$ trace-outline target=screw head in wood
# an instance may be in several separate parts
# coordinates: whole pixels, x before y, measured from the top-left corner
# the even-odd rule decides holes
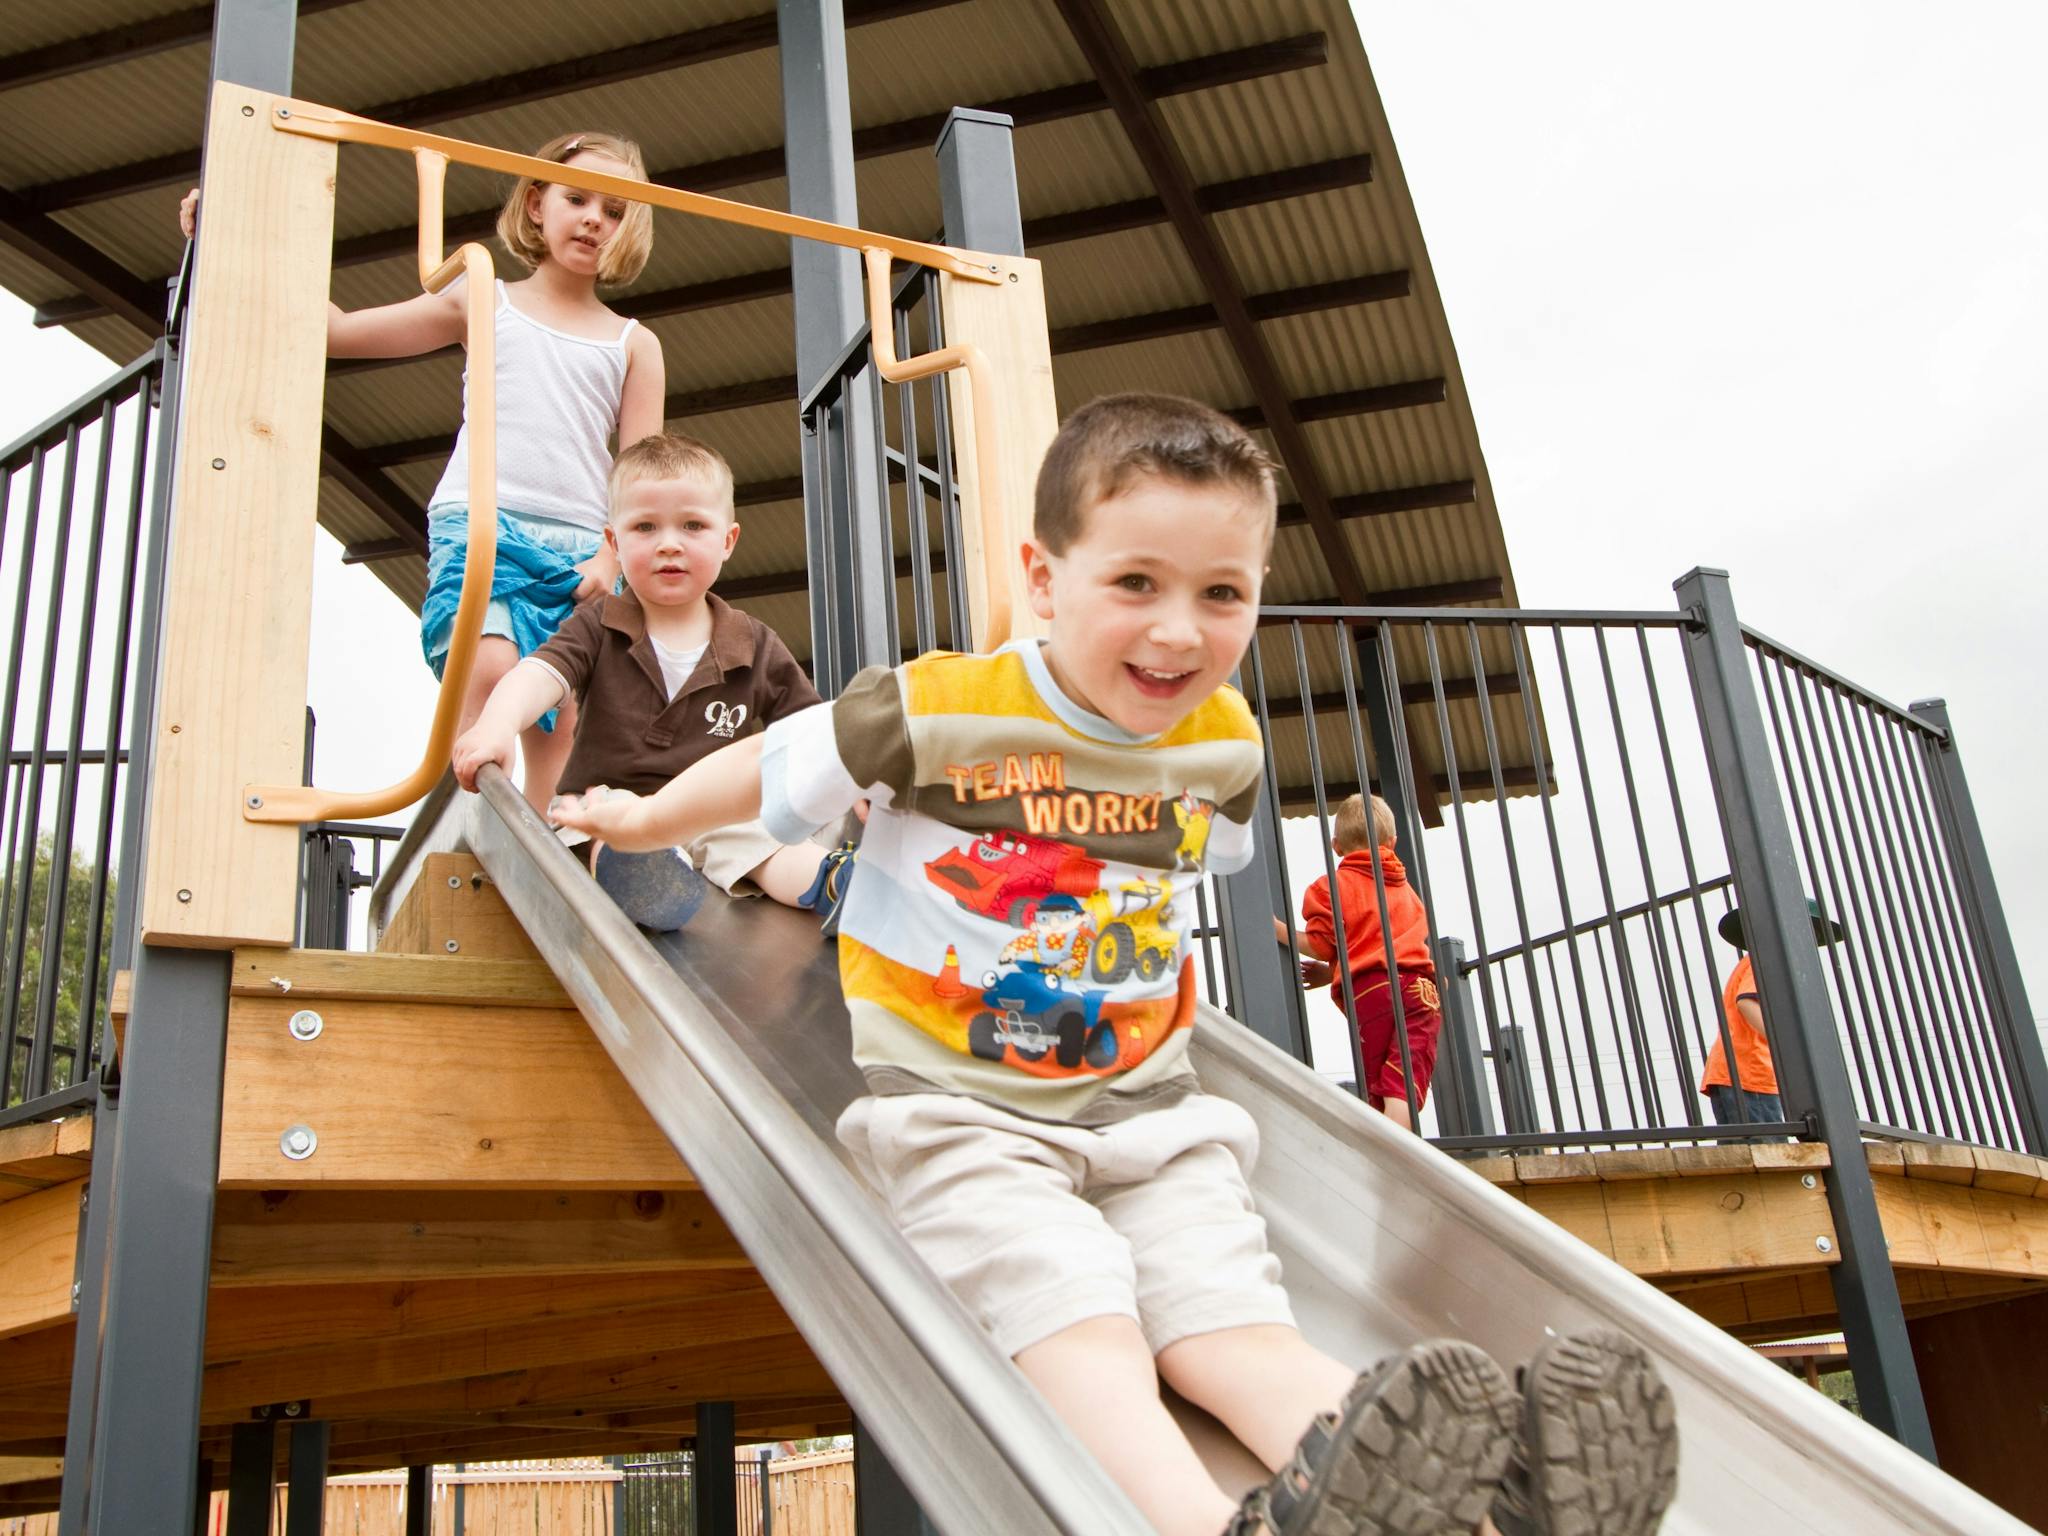
[[[455,939],[451,938],[445,941],[445,950],[449,953],[456,953],[459,949],[459,942]]]
[[[1832,1252],[1834,1246],[1831,1238],[1824,1235],[1816,1238],[1815,1248],[1823,1254]]]
[[[303,1009],[293,1013],[288,1022],[288,1029],[293,1038],[302,1041],[310,1041],[319,1037],[324,1027],[324,1021],[318,1012],[308,1009]]]
[[[1817,1188],[1818,1182],[1816,1175],[1809,1173],[1801,1176],[1801,1183],[1803,1187],[1809,1190]]]
[[[303,1125],[294,1125],[281,1134],[279,1146],[284,1156],[293,1161],[302,1161],[311,1157],[317,1149],[318,1143],[317,1135],[311,1127]]]
[[[193,894],[191,890],[187,889],[180,889],[176,894],[176,899],[181,903],[190,903],[193,899]]]

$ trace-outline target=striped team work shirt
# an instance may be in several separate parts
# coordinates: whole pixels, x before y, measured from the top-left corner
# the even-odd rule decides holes
[[[1240,869],[1251,857],[1249,821],[1263,766],[1255,716],[1235,689],[1220,689],[1164,735],[1140,739],[1071,701],[1054,682],[1036,639],[986,655],[929,654],[900,668],[862,671],[836,700],[772,723],[763,742],[763,820],[780,839],[799,842],[867,796],[873,804],[840,928],[840,974],[853,1026],[853,1052],[874,1093],[938,1091],[975,1095],[1037,1118],[1096,1125],[1175,1101],[1197,1086],[1186,1056],[1197,996],[1188,935],[1201,876]]]

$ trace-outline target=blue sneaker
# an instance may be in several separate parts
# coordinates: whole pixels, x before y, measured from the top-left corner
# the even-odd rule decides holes
[[[687,925],[703,902],[709,884],[679,849],[671,848],[644,853],[625,853],[607,845],[598,852],[593,872],[597,883],[632,921],[654,931],[676,931]]]
[[[822,931],[828,937],[837,934],[839,916],[852,880],[858,847],[848,841],[827,852],[821,860],[813,883],[799,900],[799,906],[819,913]]]

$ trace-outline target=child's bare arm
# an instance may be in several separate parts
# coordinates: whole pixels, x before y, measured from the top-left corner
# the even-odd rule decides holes
[[[477,772],[486,763],[495,762],[510,773],[515,743],[520,733],[563,700],[563,685],[550,669],[538,663],[522,662],[503,677],[493,690],[477,722],[454,743],[451,764],[461,788],[475,790]]]
[[[580,798],[566,796],[550,809],[558,824],[586,832],[627,853],[683,845],[714,829],[752,820],[761,815],[761,766],[764,734],[755,734],[698,760],[651,797],[607,796],[593,791]]]
[[[665,418],[665,362],[659,339],[642,325],[635,330],[627,345],[627,371],[622,385],[618,424],[618,444],[621,449],[662,430]]]
[[[424,293],[397,303],[350,312],[330,303],[328,321],[328,354],[335,357],[400,357],[417,355],[461,342],[466,330],[465,301],[452,286],[437,293]]]

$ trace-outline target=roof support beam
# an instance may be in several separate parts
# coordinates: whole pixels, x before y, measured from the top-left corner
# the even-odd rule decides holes
[[[1198,187],[1196,196],[1205,213],[1228,211],[1370,184],[1371,156],[1355,154]],[[787,296],[790,291],[789,269],[779,267],[624,297],[612,306],[620,312],[645,321],[722,305]],[[1154,196],[1078,209],[1025,220],[1026,250],[1155,226],[1168,220],[1163,204]],[[334,266],[356,265],[412,252],[417,231],[410,226],[377,232],[336,243]],[[104,316],[109,309],[88,295],[77,295],[53,300],[35,308],[33,323],[41,328],[78,323]],[[473,226],[468,235],[488,234],[495,219],[495,209],[464,216]],[[460,237],[460,218],[449,226]],[[351,360],[374,365],[383,360]]]
[[[0,57],[0,93],[147,56],[211,39],[215,9],[210,3]],[[299,0],[296,14],[301,18],[355,4],[360,0]]]
[[[1194,179],[1153,98],[1139,85],[1140,73],[1123,34],[1099,0],[1055,0],[1063,19],[1097,76],[1139,158],[1147,170],[1252,387],[1259,408],[1342,597],[1348,603],[1364,603],[1366,584],[1330,506],[1330,497],[1272,355],[1266,345],[1236,272],[1196,198]]]
[[[361,110],[359,115],[402,126],[423,127],[560,95],[753,52],[776,45],[776,17],[773,11],[379,104]],[[197,176],[201,152],[193,148],[41,184],[24,194],[36,211],[52,212],[121,196]],[[844,0],[848,27],[954,5],[962,0]]]
[[[1312,607],[1433,608],[1473,602],[1497,601],[1504,593],[1503,577],[1491,576],[1387,590],[1369,594],[1363,603],[1348,604],[1333,595],[1289,601],[1288,607]],[[1289,619],[1262,616],[1258,622],[1263,628],[1294,622]]]
[[[1213,328],[1221,324],[1212,306],[1192,306],[1052,331],[1050,348],[1055,355],[1182,335]],[[1260,319],[1302,314],[1403,297],[1409,293],[1409,274],[1404,270],[1252,296],[1248,304]],[[797,385],[793,376],[772,376],[671,394],[665,402],[665,419],[678,419],[795,400]],[[1312,397],[1292,403],[1299,420],[1318,420],[1441,401],[1444,381],[1438,379]],[[365,451],[368,461],[381,466],[442,458],[452,450],[453,435],[439,434],[375,446]],[[330,378],[419,361],[411,358],[340,359],[328,365]],[[1428,490],[1458,500],[1471,500],[1470,481]],[[1263,425],[1263,413],[1255,405],[1230,412],[1250,428]],[[1300,502],[1282,508],[1282,525],[1306,520]],[[450,348],[429,356],[454,356],[458,349]]]

